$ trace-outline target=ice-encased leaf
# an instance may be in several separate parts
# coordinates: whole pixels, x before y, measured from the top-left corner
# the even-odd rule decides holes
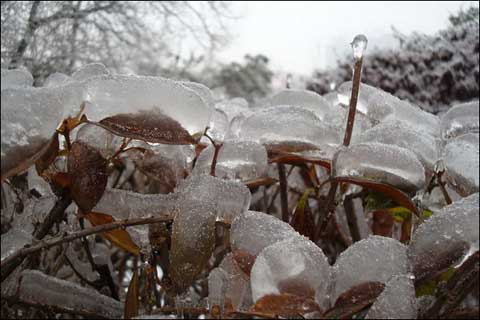
[[[275,243],[263,249],[256,259],[251,271],[251,277],[252,297],[254,302],[266,295],[286,293],[304,297],[317,298],[317,303],[325,310],[330,305],[327,296],[328,290],[331,280],[331,269],[327,259],[320,248],[306,238],[300,237],[294,237],[294,238]]]
[[[86,123],[81,126],[76,135],[76,140],[84,143],[94,148],[99,151],[104,158],[108,158],[112,156],[119,149],[122,144],[122,138],[118,136],[113,134],[109,131],[96,125]]]
[[[9,256],[26,245],[31,243],[32,239],[31,233],[26,232],[19,228],[12,228],[7,232],[1,235],[1,259],[2,261]]]
[[[82,88],[79,84],[70,84],[65,86],[50,88],[13,88],[1,90],[1,168],[2,176],[39,152],[51,138],[56,129],[63,119],[65,110],[79,108],[83,100],[84,92]]]
[[[123,309],[122,303],[99,293],[95,289],[83,287],[78,284],[53,277],[36,270],[26,270],[22,272],[17,291],[18,299],[24,303],[49,307],[66,312],[72,312],[91,317],[101,316],[107,318],[121,318]]]
[[[266,101],[264,105],[266,107],[285,105],[296,106],[304,108],[310,110],[316,114],[319,119],[324,120],[326,115],[327,114],[332,112],[333,106],[326,100],[320,95],[313,91],[303,90],[286,89],[279,92],[275,94]]]
[[[96,76],[108,75],[110,73],[106,67],[101,63],[91,63],[83,66],[72,74],[72,79],[76,81],[83,81]]]
[[[227,285],[227,276],[225,272],[222,268],[217,267],[213,269],[210,273],[208,277],[208,299],[209,307],[218,306],[223,310],[225,303],[225,296]]]
[[[230,140],[224,142],[218,153],[215,171],[215,176],[224,179],[248,181],[263,176],[267,168],[267,153],[265,147],[255,142],[247,141],[234,141]],[[202,151],[198,158],[193,171],[193,175],[210,174],[211,165],[214,155],[214,147],[211,145]]]
[[[241,100],[236,99],[226,100],[221,101],[215,104],[215,109],[219,110],[223,112],[227,115],[229,123],[234,118],[241,115],[246,116],[247,116],[252,113],[252,112],[248,106],[248,102],[245,104],[243,100],[245,100],[240,98]]]
[[[209,128],[207,134],[215,141],[223,141],[227,132],[229,128],[229,123],[227,115],[222,111],[215,108],[210,121]],[[208,144],[211,141],[204,135],[201,140],[202,143]]]
[[[246,271],[252,266],[254,258],[266,247],[277,242],[295,237],[301,236],[288,224],[270,215],[261,212],[253,211],[247,211],[238,216],[233,220],[230,231],[230,240],[232,251],[236,256],[235,258],[239,263],[243,264],[242,270]],[[246,260],[243,262],[238,260]]]
[[[106,189],[101,199],[91,211],[106,213],[119,220],[145,217],[171,213],[178,198],[176,194],[142,194],[130,191],[117,189]]]
[[[54,73],[49,75],[45,80],[43,84],[44,87],[53,87],[65,85],[68,81],[69,82],[74,80],[69,76],[65,74],[57,72]]]
[[[408,273],[409,267],[407,257],[407,247],[396,240],[389,238],[378,236],[369,236],[368,238],[355,243],[340,254],[333,268],[333,273],[334,283],[331,302],[334,302],[343,293],[349,289],[364,282],[370,282],[375,281],[385,283],[394,275],[402,275]]]
[[[180,83],[190,89],[196,92],[204,101],[209,107],[213,108],[215,103],[214,99],[213,94],[210,89],[206,86],[200,83],[187,81],[181,81]]]
[[[381,123],[374,127],[364,132],[359,137],[353,137],[353,143],[361,143],[376,142],[390,145],[394,145],[411,150],[415,153],[424,166],[433,172],[435,163],[438,159],[437,140],[432,136],[422,131],[418,131],[409,124],[395,120],[390,120]]]
[[[366,319],[417,319],[417,303],[415,293],[415,289],[411,275],[399,275],[393,277],[387,282],[384,290],[373,304],[366,315]]]
[[[225,297],[230,300],[234,309],[239,310],[246,310],[253,304],[252,297],[250,281],[249,277],[242,271],[240,267],[235,260],[233,254],[229,252],[224,258],[218,267],[225,271],[227,278]]]
[[[442,139],[448,139],[453,138],[459,135],[465,134],[470,132],[479,133],[479,111],[480,107],[479,100],[475,100],[477,101],[473,101],[452,106],[443,116],[441,121]]]
[[[243,184],[239,182],[225,180],[207,175],[201,175],[197,176],[192,176],[187,179],[182,181],[175,192],[182,198],[201,201],[201,200],[209,202],[213,204],[217,215],[217,219],[230,223],[236,217],[247,210],[250,206],[251,194],[247,187]]]
[[[239,134],[239,139],[246,141],[254,141],[269,146],[289,146],[293,147],[301,145],[310,145],[322,149],[322,147],[332,147],[337,146],[340,142],[340,132],[335,128],[322,121],[311,111],[300,107],[290,106],[273,106],[275,107],[264,108],[249,116],[242,122]]]
[[[27,70],[23,69],[13,69],[11,70],[7,69],[1,69],[1,90],[18,87],[31,87],[33,84],[33,76]]]
[[[178,201],[175,211],[175,216],[172,228],[172,241],[170,254],[171,272],[172,279],[180,290],[185,290],[193,282],[203,269],[207,263],[213,251],[215,243],[215,222],[216,218],[215,207],[212,203],[198,200],[188,200]]]
[[[333,108],[331,112],[325,115],[324,121],[338,128],[343,133],[346,129],[349,111],[345,106],[339,105]],[[355,117],[352,134],[352,140],[355,141],[355,138],[368,129],[372,128],[373,124],[371,119],[367,116],[361,112],[357,111]]]
[[[94,106],[84,111],[90,120],[97,121],[119,114],[133,114],[139,111],[153,112],[157,111],[176,121],[192,135],[203,131],[207,127],[213,110],[203,100],[196,92],[175,81],[159,77],[116,75],[98,76],[85,81],[90,101]]]
[[[357,106],[357,110],[365,114],[375,121],[378,122],[389,119],[403,121],[408,123],[419,130],[425,131],[435,137],[439,136],[440,132],[440,121],[438,117],[432,114],[426,112],[406,101],[400,99],[382,90],[365,84],[361,84]],[[348,105],[352,86],[352,81],[341,84],[337,90],[339,95],[338,97],[340,102]]]
[[[449,140],[443,151],[443,159],[446,170],[447,179],[453,189],[463,196],[467,196],[471,194],[479,191],[479,133],[468,133]]]
[[[361,143],[340,150],[337,154],[334,161],[334,176],[341,177],[364,178],[388,184],[408,192],[421,189],[425,183],[425,169],[414,153],[407,149],[393,145],[382,144],[378,143]]]
[[[416,278],[420,281],[434,275],[437,272],[447,268],[453,263],[462,259],[468,251],[474,251],[479,249],[479,194],[475,193],[435,212],[427,221],[420,225],[413,235],[408,250],[408,255]]]

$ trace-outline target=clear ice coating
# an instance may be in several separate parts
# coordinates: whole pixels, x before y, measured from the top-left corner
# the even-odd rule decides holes
[[[84,314],[99,315],[108,318],[121,318],[123,314],[123,304],[120,302],[97,292],[96,290],[82,286],[78,284],[53,277],[36,270],[26,270],[22,272],[17,291],[19,300],[27,304],[40,305],[47,307],[58,308],[61,310],[80,312]]]
[[[224,179],[245,181],[257,178],[263,176],[267,168],[267,153],[264,146],[255,142],[249,141],[236,141],[230,140],[224,142],[218,153],[215,171],[215,176]],[[210,173],[212,161],[214,156],[214,147],[210,145],[202,151],[198,157],[192,173],[195,175],[208,174]]]
[[[360,34],[355,36],[351,44],[353,51],[353,55],[356,60],[361,59],[367,47],[368,40],[366,36],[362,34]]]
[[[284,105],[296,106],[301,107],[314,112],[320,120],[324,120],[326,114],[332,112],[333,108],[331,104],[320,95],[315,92],[306,90],[301,90],[287,89],[279,92],[274,95],[268,99],[264,104],[265,107],[268,107]]]
[[[67,83],[73,81],[73,79],[69,76],[62,73],[57,72],[50,74],[45,80],[42,87],[53,87],[65,85]]]
[[[105,129],[95,125],[86,123],[82,125],[78,130],[76,136],[76,141],[81,141],[86,144],[94,148],[100,152],[103,157],[107,159],[115,154],[115,152],[119,150],[123,142],[123,138],[113,134]]]
[[[20,228],[11,228],[9,231],[1,235],[1,261],[8,257],[12,254],[26,245],[31,243],[32,239],[32,235],[24,230]]]
[[[437,271],[437,264],[446,259],[453,259],[445,256],[454,254],[456,259],[460,261],[465,254],[470,250],[476,251],[479,247],[479,194],[478,192],[453,203],[435,212],[427,221],[420,225],[413,235],[408,250],[408,256],[414,272],[417,278],[422,278],[431,271]],[[465,250],[462,255],[462,250]]]
[[[340,295],[352,287],[360,284],[364,282],[375,281],[383,283],[387,283],[390,278],[395,275],[403,275],[409,273],[409,267],[407,257],[407,247],[395,239],[379,236],[370,236],[368,238],[355,243],[340,254],[333,268],[333,274],[334,282],[332,296],[332,305]]]
[[[229,128],[229,123],[227,115],[222,110],[214,109],[209,125],[209,129],[207,133],[214,141],[219,142],[223,141],[227,132]],[[206,136],[202,136],[201,142],[208,145],[210,141]]]
[[[406,122],[417,129],[417,131],[424,131],[437,138],[440,134],[440,121],[438,117],[422,110],[418,107],[413,105],[406,101],[400,99],[382,90],[365,84],[361,84],[357,106],[357,110],[365,114],[375,122],[379,122],[388,119],[392,119]],[[352,82],[348,81],[340,85],[338,89],[338,98],[341,103],[348,105],[352,87]]]
[[[213,108],[215,103],[214,99],[213,94],[210,89],[206,86],[200,83],[187,81],[181,81],[180,83],[190,89],[196,92],[203,100],[209,107]]]
[[[263,249],[256,259],[251,272],[252,299],[255,302],[265,295],[287,293],[301,296],[305,295],[318,298],[317,302],[325,311],[329,306],[329,302],[326,298],[331,280],[331,268],[326,257],[318,246],[306,238],[302,237],[294,237],[290,239],[275,243]]]
[[[172,228],[172,235],[170,257],[171,266],[170,271],[174,281],[180,289],[186,289],[196,278],[206,265],[213,251],[215,244],[215,223],[216,219],[215,206],[210,202],[193,199],[183,199],[182,201],[178,201],[175,210],[175,216]]]
[[[466,196],[479,191],[479,133],[468,133],[463,135],[450,139],[443,149],[443,159],[445,166],[447,179],[453,189],[461,195]]]
[[[215,104],[215,109],[222,111],[227,115],[229,123],[234,118],[240,115],[247,116],[252,112],[249,107],[247,101],[242,98],[233,98],[235,99],[221,101]]]
[[[480,110],[479,100],[469,102],[455,105],[450,108],[443,116],[441,122],[442,139],[449,139],[469,132],[478,133],[479,131],[479,108]]]
[[[426,168],[433,173],[435,164],[438,159],[437,140],[432,136],[422,131],[418,131],[407,123],[395,120],[388,120],[364,132],[358,137],[353,136],[353,143],[365,143],[374,142],[397,146],[408,149],[415,153],[424,166]]]
[[[241,140],[254,141],[266,145],[281,145],[285,144],[294,146],[308,144],[315,146],[321,149],[324,146],[337,146],[340,142],[340,132],[334,127],[322,121],[311,111],[300,107],[290,106],[274,106],[259,110],[245,119],[241,125],[239,135]]]
[[[236,251],[240,250],[245,252],[252,256],[256,256],[266,247],[280,241],[300,236],[290,225],[270,215],[261,212],[253,211],[247,211],[238,216],[233,220],[230,231],[230,239],[232,251]]]
[[[226,222],[230,222],[236,217],[247,210],[250,206],[251,194],[248,188],[242,183],[234,181],[225,180],[207,175],[201,175],[197,176],[192,176],[182,181],[175,191],[176,195],[181,198],[196,200],[201,200],[209,202],[214,205],[217,216],[217,220],[221,220]]]
[[[399,276],[394,276],[387,282],[384,290],[378,297],[369,310],[366,316],[366,319],[417,319],[417,304],[414,284],[412,279],[412,275],[397,275]]]
[[[66,109],[79,109],[84,97],[84,93],[81,86],[77,84],[71,84],[60,87],[46,88],[22,88],[18,87],[1,90],[1,167],[2,175],[8,170],[14,167],[20,162],[33,156],[49,140],[64,117],[64,113]]]
[[[333,171],[335,176],[343,177],[364,178],[388,184],[408,192],[421,189],[425,184],[425,169],[414,153],[407,149],[393,145],[377,143],[361,143],[342,149],[337,154],[333,166]]]
[[[338,128],[338,129],[342,133],[346,131],[349,109],[341,105],[336,105],[330,112],[325,115],[324,121]],[[352,134],[352,141],[355,141],[356,138],[365,131],[372,128],[373,124],[371,119],[361,112],[357,111],[355,117],[353,129]]]
[[[18,87],[31,87],[33,84],[33,76],[25,69],[15,69],[11,70],[5,69],[1,69],[1,90]]]
[[[117,189],[106,189],[101,199],[92,210],[94,212],[98,212],[112,215],[116,220],[147,217],[164,214],[169,214],[173,211],[177,198],[177,194],[142,194],[130,191]]]
[[[225,296],[227,285],[227,276],[225,271],[221,268],[218,267],[213,269],[210,273],[208,277],[208,297],[209,307],[218,306],[223,310],[225,303]]]
[[[90,120],[99,121],[106,117],[113,116],[117,114],[134,113],[142,111],[158,111],[177,121],[191,134],[202,133],[208,125],[213,111],[196,92],[175,81],[159,77],[116,75],[107,75],[91,78],[85,82],[89,97],[89,101],[93,104],[92,108],[88,108],[85,112]]]
[[[83,66],[72,74],[72,79],[76,81],[83,81],[96,76],[106,75],[110,74],[110,73],[106,67],[101,63],[91,63]]]

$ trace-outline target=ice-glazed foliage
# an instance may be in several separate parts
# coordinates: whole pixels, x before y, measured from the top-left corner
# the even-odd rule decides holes
[[[338,145],[340,140],[340,132],[333,127],[322,121],[311,111],[300,107],[290,106],[275,106],[259,110],[245,119],[242,124],[239,135],[241,140],[255,141],[265,145],[289,145],[293,146],[309,144],[319,148]]]
[[[165,195],[161,194],[142,194],[130,191],[115,189],[106,189],[101,199],[91,211],[99,212],[111,215],[116,219],[138,218],[145,217],[154,216],[162,214],[168,214],[172,212],[178,195],[172,194]]]
[[[86,81],[86,85],[88,92],[88,100],[94,105],[85,111],[87,117],[91,120],[99,121],[107,117],[119,114],[133,114],[144,111],[153,112],[159,112],[177,121],[191,134],[203,132],[210,120],[212,110],[196,92],[175,81],[159,77],[116,75],[94,77]]]
[[[170,255],[170,259],[171,267],[170,271],[173,280],[179,289],[184,290],[192,283],[203,269],[208,261],[213,251],[215,243],[215,222],[216,218],[215,207],[212,203],[204,201],[190,199],[177,202],[175,209],[175,217],[172,228],[172,239]]]
[[[241,98],[233,98],[235,99],[221,101],[215,104],[215,109],[222,111],[227,115],[228,119],[228,121],[230,121],[234,118],[240,115],[246,116],[250,114],[252,112],[248,106],[248,102],[245,100]]]
[[[108,318],[120,318],[123,311],[123,307],[122,303],[99,293],[95,289],[84,287],[78,284],[56,278],[35,270],[24,270],[21,275],[21,279],[17,290],[18,298],[21,302],[37,305],[48,306],[62,310],[66,312],[71,311],[80,314],[94,316],[102,316]]]
[[[332,294],[332,303],[335,302],[339,295],[351,288],[364,282],[376,281],[383,283],[387,283],[392,276],[405,274],[409,271],[409,267],[407,259],[407,247],[396,240],[389,238],[378,236],[370,236],[368,238],[355,243],[340,254],[333,268],[333,274],[334,282]]]
[[[198,94],[209,107],[213,108],[215,103],[214,99],[213,94],[210,89],[206,86],[200,83],[187,81],[182,81],[181,84],[194,91]]]
[[[68,81],[69,82],[74,80],[69,76],[62,73],[56,72],[51,74],[46,78],[44,82],[43,87],[53,87],[65,85]]]
[[[83,124],[77,132],[76,137],[76,141],[81,141],[86,144],[94,148],[100,152],[103,157],[107,159],[118,151],[122,143],[122,138],[118,136],[113,134],[105,129],[95,125],[91,124]]]
[[[345,107],[341,105],[336,105],[331,112],[326,115],[324,121],[338,128],[339,132],[344,132],[346,128],[348,118],[348,114],[349,110]],[[373,124],[371,119],[367,116],[361,112],[357,111],[355,117],[355,119],[352,134],[352,138],[353,140],[366,130],[372,128]]]
[[[316,114],[319,119],[324,120],[326,115],[332,111],[333,107],[328,101],[318,94],[312,91],[302,90],[287,89],[279,92],[274,95],[267,100],[264,105],[266,107],[284,105],[296,106],[304,108],[312,111]]]
[[[448,182],[449,182],[453,189],[463,196],[466,196],[479,191],[479,133],[469,133],[457,137],[449,141],[444,148],[443,153],[443,160],[445,165]]]
[[[415,275],[418,279],[423,279],[434,273],[450,266],[451,264],[462,260],[467,252],[473,252],[479,249],[479,194],[477,193],[451,204],[438,211],[434,212],[432,216],[427,221],[420,225],[413,235],[408,251],[408,255]]]
[[[387,283],[384,290],[373,304],[366,315],[366,319],[417,319],[417,303],[415,293],[415,288],[412,279],[412,275],[400,275],[392,277]]]
[[[353,137],[354,143],[359,143],[376,142],[390,145],[394,145],[408,149],[414,152],[425,167],[431,171],[433,171],[435,163],[438,159],[437,140],[431,135],[421,131],[417,131],[414,127],[406,123],[395,120],[391,121],[390,120],[381,123],[378,125],[364,132],[357,138]]]
[[[265,295],[287,293],[299,296],[309,297],[313,298],[315,296],[318,298],[317,303],[324,309],[328,308],[329,304],[326,298],[331,280],[331,269],[327,259],[320,248],[306,238],[300,237],[294,237],[294,238],[275,243],[263,249],[256,259],[251,272],[251,277],[252,297],[255,302]]]
[[[107,75],[111,73],[108,70],[103,64],[99,63],[92,63],[83,66],[72,74],[72,79],[76,81],[82,81],[96,76]]]
[[[200,175],[191,177],[181,182],[176,191],[180,198],[209,202],[214,206],[217,219],[222,221],[231,222],[234,218],[247,210],[250,206],[251,194],[247,187],[243,184],[239,182],[220,179],[209,175]]]
[[[13,88],[1,90],[1,167],[2,175],[8,170],[34,155],[51,137],[60,123],[64,118],[65,110],[79,109],[84,97],[82,87],[77,84],[69,84],[69,85],[50,88]]]
[[[367,115],[373,120],[377,122],[388,119],[400,120],[408,123],[419,130],[424,131],[434,136],[440,135],[440,121],[437,116],[431,114],[424,111],[419,108],[384,91],[365,84],[361,84],[357,106],[357,110]],[[352,86],[352,81],[341,84],[337,90],[339,95],[338,97],[340,102],[348,105]]]
[[[218,142],[223,141],[227,132],[229,128],[229,124],[228,117],[225,112],[217,109],[214,109],[209,125],[209,129],[207,133],[213,140]],[[206,136],[202,136],[201,142],[207,144],[211,142]]]
[[[10,88],[21,87],[31,87],[33,83],[33,78],[31,74],[27,70],[21,69],[12,69],[14,70],[1,69],[1,88],[2,90]]]
[[[227,306],[230,302],[235,310],[247,310],[252,304],[252,297],[249,277],[242,271],[236,263],[231,252],[224,257],[224,258],[218,268],[213,269],[208,278],[209,295],[208,297],[210,307],[216,304],[222,307],[226,304]]]
[[[247,141],[234,141],[230,140],[224,142],[218,154],[215,172],[215,176],[224,179],[245,181],[257,178],[263,176],[267,168],[267,153],[265,147],[255,142]],[[193,173],[197,175],[210,173],[211,165],[214,155],[214,147],[211,145],[204,149],[197,159]]]
[[[290,225],[272,216],[262,212],[252,211],[247,211],[233,220],[230,231],[230,238],[232,249],[233,251],[240,250],[244,251],[253,256],[258,255],[263,248],[280,241],[300,236]]]
[[[453,138],[460,135],[471,132],[479,133],[479,108],[480,110],[479,100],[469,102],[455,105],[448,110],[448,112],[443,115],[441,122],[442,138],[447,139]]]
[[[339,151],[334,162],[334,176],[345,177],[363,178],[388,184],[408,192],[421,189],[425,183],[425,171],[423,166],[414,153],[407,149],[393,145],[389,145],[378,143],[364,143],[357,144]]]

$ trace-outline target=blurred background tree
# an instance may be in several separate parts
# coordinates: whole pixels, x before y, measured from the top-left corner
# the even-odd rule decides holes
[[[394,35],[399,43],[399,49],[382,50],[370,53],[365,60],[362,82],[378,87],[402,99],[408,100],[433,113],[441,112],[456,102],[478,99],[479,93],[479,8],[473,6],[450,17],[450,25],[445,29],[432,36],[415,33],[409,36],[405,36],[394,30]],[[323,94],[329,92],[336,86],[345,81],[351,80],[352,66],[350,59],[345,58],[332,70],[315,71],[312,77],[307,84],[307,89]]]
[[[227,26],[228,21],[235,18],[228,2],[146,1],[134,2],[126,1],[1,1],[1,68],[15,68],[23,65],[32,73],[38,86],[50,73],[59,72],[70,74],[81,65],[92,62],[101,62],[114,71],[131,70],[135,72],[148,70],[148,74],[157,74],[166,70],[182,72],[196,64],[207,61],[214,51],[222,47],[228,42],[229,36]],[[188,59],[181,58],[183,41],[188,37],[193,38],[198,46]]]

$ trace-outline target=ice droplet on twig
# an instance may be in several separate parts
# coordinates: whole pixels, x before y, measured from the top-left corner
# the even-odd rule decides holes
[[[365,51],[367,47],[368,40],[366,36],[362,34],[358,34],[360,35],[356,35],[351,43],[351,44],[353,51],[353,55],[356,60],[358,60],[362,58]]]
[[[394,275],[399,275],[406,274],[409,270],[407,258],[407,247],[395,239],[379,236],[370,236],[368,238],[355,243],[340,254],[333,268],[334,286],[332,294],[332,302],[336,301],[339,295],[356,285],[360,284],[364,282],[375,281],[385,283]]]

